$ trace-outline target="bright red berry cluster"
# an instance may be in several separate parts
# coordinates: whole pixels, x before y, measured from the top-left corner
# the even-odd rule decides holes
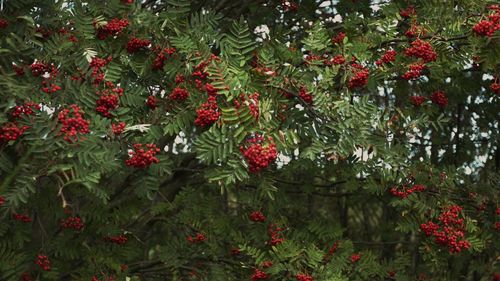
[[[180,74],[176,74],[175,80],[173,81],[177,84],[180,84],[184,82],[185,82],[185,78],[184,75]]]
[[[126,123],[124,122],[120,122],[118,123],[114,123],[110,126],[112,126],[112,130],[115,135],[119,135],[123,133],[125,129],[126,125]]]
[[[71,216],[67,218],[62,220],[60,224],[62,228],[67,229],[73,229],[79,231],[83,229],[84,225],[84,224],[81,218],[76,216]]]
[[[32,74],[34,77],[38,77],[46,72],[47,72],[50,70],[49,66],[43,63],[38,62],[34,62],[36,63],[31,64],[31,70]]]
[[[235,107],[238,109],[240,108],[242,104],[244,104],[249,107],[250,113],[255,119],[259,119],[259,98],[260,94],[256,92],[257,93],[249,94],[248,96],[244,94],[240,94],[239,99],[235,99],[234,102]],[[211,84],[206,84],[209,85]]]
[[[405,56],[410,57],[418,58],[422,59],[426,63],[434,61],[437,59],[437,54],[434,50],[432,46],[429,42],[419,39],[417,39],[411,43],[411,47],[407,48],[405,51]]]
[[[400,12],[400,16],[404,18],[409,18],[415,16],[416,16],[416,11],[414,7],[410,5],[405,9],[401,9]]]
[[[48,83],[47,80],[44,80],[40,83],[42,83],[42,91],[46,93],[54,93],[62,89],[60,86],[53,83]]]
[[[272,163],[276,160],[277,156],[277,150],[272,138],[270,136],[265,143],[263,136],[258,135],[248,140],[245,145],[240,146],[240,150],[249,166],[250,173],[256,173],[263,169],[268,167]]]
[[[167,48],[161,49],[158,47],[156,47],[153,51],[157,52],[158,53],[153,62],[152,66],[153,70],[158,70],[163,69],[165,62],[168,58],[176,52],[176,49],[174,48]]]
[[[350,260],[352,263],[356,263],[357,262],[361,259],[361,255],[358,253],[353,253],[350,258]]]
[[[282,233],[282,232],[285,229],[278,226],[275,224],[269,224],[267,230],[270,237],[270,240],[267,242],[272,246],[274,246],[279,244],[283,242],[285,239]]]
[[[405,32],[405,36],[409,38],[413,38],[423,36],[427,33],[425,32],[427,32],[425,28],[421,26],[416,24],[412,24],[409,29]]]
[[[38,104],[31,102],[26,102],[25,104],[17,106],[14,106],[14,107],[11,113],[12,118],[17,118],[21,117],[21,115],[29,116],[34,114],[34,110],[40,110],[41,106]]]
[[[147,97],[146,105],[151,109],[153,110],[157,108],[158,106],[158,99],[153,95],[151,95]]]
[[[186,239],[189,243],[195,244],[197,243],[201,243],[207,239],[204,233],[196,233],[196,235],[194,236],[190,236],[192,235],[187,236]]]
[[[13,64],[12,67],[14,71],[15,71],[17,76],[23,76],[25,73],[24,68],[21,66],[19,66],[15,64]]]
[[[426,67],[423,63],[419,62],[411,64],[410,64],[407,71],[402,75],[402,78],[406,80],[417,79],[422,75],[422,72]]]
[[[38,255],[36,259],[35,258],[35,262],[42,270],[46,271],[50,271],[51,269],[51,264],[49,258],[45,255],[40,255],[42,254]]]
[[[151,41],[147,39],[141,39],[134,37],[132,37],[127,43],[126,50],[127,48],[128,53],[132,54],[148,47],[151,43]]]
[[[129,152],[130,158],[124,162],[128,167],[141,168],[145,168],[149,166],[154,163],[159,163],[159,160],[154,156],[161,150],[154,144],[146,144],[144,145],[139,143],[133,145],[134,150]]]
[[[397,52],[395,50],[389,49],[391,50],[386,50],[386,51],[382,56],[382,57],[374,63],[378,66],[379,66],[390,63],[395,61]]]
[[[459,253],[463,249],[469,249],[471,245],[468,241],[463,239],[465,235],[465,230],[464,219],[459,217],[462,208],[457,205],[452,205],[442,209],[441,213],[438,218],[438,223],[431,222],[420,224],[420,229],[424,232],[426,236],[433,236],[436,244],[444,246],[447,246],[450,253]]]
[[[264,214],[260,211],[255,211],[251,213],[250,212],[249,218],[251,221],[258,222],[265,222],[266,220],[266,218]]]
[[[337,250],[339,246],[339,242],[337,240],[329,249],[327,254],[323,257],[323,261],[328,262]]]
[[[313,277],[307,274],[301,273],[297,273],[295,277],[297,281],[312,281],[314,280]]]
[[[352,63],[351,66],[351,70],[353,74],[349,81],[348,85],[349,89],[361,88],[365,87],[368,82],[369,74],[369,70],[366,68],[357,63]]]
[[[105,59],[104,59],[96,57],[93,58],[89,65],[89,66],[92,70],[91,75],[92,78],[94,78],[94,85],[98,85],[99,84],[104,80],[105,72],[101,69],[104,67],[112,60],[111,56]]]
[[[496,5],[492,5],[488,8],[493,12],[488,16],[488,19],[484,20],[482,20],[475,25],[474,24],[473,31],[478,35],[483,36],[492,37],[495,32],[500,29],[500,8]]]
[[[58,121],[62,126],[60,130],[59,135],[64,135],[64,140],[68,142],[74,142],[78,141],[78,134],[87,134],[90,132],[89,127],[90,122],[82,117],[83,113],[78,105],[72,104],[69,109],[63,109],[58,115]]]
[[[294,12],[298,11],[299,5],[295,2],[291,0],[281,0],[281,6],[282,6],[284,11],[287,12],[289,11]]]
[[[311,105],[312,103],[313,105],[313,96],[309,93],[305,87],[300,87],[298,95],[300,99],[301,99],[306,103]]]
[[[189,92],[185,89],[179,87],[175,87],[169,95],[168,98],[172,100],[181,101],[185,101],[189,96]]]
[[[122,235],[114,236],[108,236],[104,237],[104,240],[107,242],[119,245],[122,245],[128,242],[128,239],[125,235],[121,234]]]
[[[196,126],[204,127],[209,126],[218,121],[221,114],[219,111],[219,109],[216,98],[215,96],[209,96],[206,102],[204,103],[196,110],[197,116],[194,122]]]
[[[442,108],[446,107],[448,104],[448,99],[446,95],[443,91],[437,91],[433,93],[430,98],[433,103],[436,104]]]
[[[96,102],[96,111],[103,116],[109,118],[113,115],[109,112],[118,108],[119,104],[119,97],[123,95],[123,88],[119,87],[114,87],[114,84],[110,82],[106,82],[107,87],[113,88],[110,90],[106,89],[102,91],[98,91],[99,98]]]
[[[31,219],[28,215],[24,214],[13,213],[12,215],[13,219],[15,219],[17,221],[26,222],[24,223],[32,222],[32,217]]]
[[[496,95],[500,94],[500,83],[496,82],[495,82],[490,85],[490,89],[496,94],[498,94]]]
[[[332,43],[335,44],[339,44],[343,43],[343,41],[346,36],[347,35],[343,32],[339,32],[336,36],[331,39]]]
[[[408,188],[407,186],[403,185],[404,186],[396,187],[392,187],[390,190],[391,194],[397,197],[403,198],[403,199],[408,197],[410,195],[415,192],[421,192],[425,191],[426,187],[423,185],[413,185],[412,187]]]
[[[9,23],[6,19],[0,18],[0,29],[2,29],[6,28],[9,24]]]
[[[263,280],[267,280],[269,278],[269,274],[257,268],[256,267],[251,277],[251,279],[252,281]]]
[[[411,96],[410,98],[410,102],[416,107],[418,107],[425,102],[426,98],[424,96],[416,95],[415,96]]]
[[[340,65],[344,64],[346,60],[344,56],[342,55],[337,55],[332,58],[328,60],[329,59],[325,59],[323,62],[324,65]]]
[[[11,141],[15,141],[21,137],[24,133],[24,132],[30,128],[29,126],[23,125],[19,125],[15,122],[10,122],[3,124],[0,128],[0,143],[5,142]]]
[[[126,19],[113,18],[106,24],[105,25],[98,28],[97,35],[98,39],[103,40],[107,38],[109,36],[114,36],[118,35],[121,31],[127,27],[129,23],[130,22]]]

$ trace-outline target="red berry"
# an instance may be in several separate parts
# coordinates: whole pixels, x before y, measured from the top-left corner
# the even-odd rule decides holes
[[[139,168],[140,169],[149,167],[152,163],[159,163],[159,160],[154,156],[161,150],[154,144],[148,144],[144,145],[139,143],[133,145],[134,150],[129,152],[130,158],[124,162],[129,167]]]
[[[440,106],[442,108],[446,107],[448,104],[448,99],[444,92],[442,91],[437,91],[433,93],[430,98],[433,103]]]

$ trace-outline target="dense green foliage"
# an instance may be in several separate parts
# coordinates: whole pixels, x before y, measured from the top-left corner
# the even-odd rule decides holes
[[[334,281],[349,280],[498,280],[500,145],[498,136],[500,60],[500,31],[493,30],[500,14],[489,0],[367,1],[192,0],[139,1],[115,0],[6,0],[0,12],[0,280],[264,280]],[[434,223],[458,237],[441,243],[436,240],[440,230],[425,232]],[[160,149],[141,158],[136,144],[153,144]],[[491,34],[482,34],[478,22],[492,21]],[[450,245],[457,241],[464,242],[457,249]]]

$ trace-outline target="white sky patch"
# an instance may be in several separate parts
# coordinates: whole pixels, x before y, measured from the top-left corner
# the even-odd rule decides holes
[[[320,3],[319,7],[321,8],[330,6],[331,5],[331,1],[322,1],[324,2]]]
[[[255,39],[258,40],[256,41],[262,42],[262,41],[270,38],[270,35],[269,37],[270,30],[268,26],[264,24],[258,26],[254,29],[254,33],[259,37]]]

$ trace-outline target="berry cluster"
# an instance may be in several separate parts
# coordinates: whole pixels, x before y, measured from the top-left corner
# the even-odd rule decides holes
[[[339,241],[335,242],[334,243],[329,249],[327,254],[323,257],[323,261],[328,262],[331,258],[333,255],[337,250],[339,246]]]
[[[390,63],[390,62],[394,62],[396,58],[396,54],[397,54],[395,50],[390,49],[385,52],[380,59],[375,62],[376,65],[379,66]]]
[[[107,242],[119,245],[122,245],[128,242],[128,239],[125,235],[121,234],[122,235],[114,236],[108,236],[104,237],[104,240]]]
[[[153,62],[152,66],[153,70],[158,70],[163,69],[165,62],[167,59],[168,58],[176,52],[176,49],[174,48],[168,48],[160,49],[159,47],[155,47],[153,51],[158,53]]]
[[[366,68],[357,63],[352,63],[351,66],[352,71],[353,75],[349,80],[349,81],[348,85],[349,89],[361,88],[365,86],[368,82],[369,74],[369,70]]]
[[[185,82],[185,77],[181,74],[176,74],[174,82],[177,84],[181,84],[181,83]]]
[[[459,253],[463,249],[468,249],[471,245],[467,240],[463,240],[465,233],[464,218],[459,218],[459,214],[462,210],[461,206],[453,205],[442,209],[441,213],[438,218],[439,222],[437,223],[430,221],[426,224],[424,223],[420,225],[420,229],[424,232],[426,236],[433,236],[436,244],[444,246],[447,246],[450,253]]]
[[[20,118],[22,114],[23,115],[29,116],[34,114],[34,110],[40,110],[41,106],[40,105],[33,102],[26,102],[25,104],[17,106],[14,106],[14,107],[11,113],[12,118]]]
[[[411,96],[410,98],[410,102],[416,107],[418,107],[425,102],[426,98],[424,96],[416,95],[415,96]]]
[[[196,110],[197,116],[194,122],[196,126],[205,127],[205,126],[209,126],[216,122],[219,118],[221,114],[219,111],[219,108],[215,96],[209,96],[206,102],[204,103]]]
[[[269,274],[257,268],[256,267],[251,277],[251,279],[252,281],[263,280],[267,280],[269,278]]]
[[[345,63],[345,57],[342,55],[337,55],[335,56],[329,60],[327,59],[326,58],[323,62],[324,65],[341,65]]]
[[[25,73],[24,68],[21,66],[20,66],[13,64],[12,67],[14,71],[15,71],[17,76],[23,76]]]
[[[32,222],[32,217],[31,219],[28,215],[24,214],[13,213],[12,216],[14,220],[23,222],[28,223],[28,222]]]
[[[107,89],[98,92],[100,98],[96,102],[96,111],[103,116],[108,118],[112,117],[110,111],[118,108],[119,104],[119,97],[123,95],[123,88],[119,87],[110,89],[112,90]],[[114,87],[113,83],[109,82],[105,84],[111,87]]]
[[[446,95],[443,91],[437,91],[433,93],[430,98],[433,103],[436,104],[442,108],[446,107],[448,104],[448,99]]]
[[[193,244],[200,243],[206,240],[207,239],[205,235],[206,234],[200,233],[196,233],[196,235],[194,237],[190,235],[186,237],[186,239],[188,242]]]
[[[500,94],[500,83],[496,82],[495,82],[490,85],[490,89],[496,94],[498,94],[496,95]]]
[[[294,12],[298,11],[299,6],[296,2],[289,0],[281,0],[281,6],[282,6],[284,11],[286,12],[290,11]]]
[[[403,199],[408,197],[410,195],[415,192],[421,192],[425,191],[426,187],[423,185],[414,185],[408,189],[407,186],[404,185],[400,187],[392,187],[390,190],[391,194],[397,197],[399,197]]]
[[[492,37],[495,32],[500,29],[500,8],[496,5],[492,5],[488,8],[493,12],[488,17],[488,19],[484,20],[482,20],[475,25],[474,24],[473,31],[478,35],[483,36]]]
[[[5,202],[5,198],[2,196],[0,196],[0,206],[2,206]]]
[[[416,11],[414,7],[410,5],[405,9],[401,9],[399,13],[401,17],[406,18],[408,18],[416,16]]]
[[[402,75],[402,78],[406,80],[417,79],[422,75],[422,72],[426,67],[423,63],[419,62],[411,64],[410,64],[407,71]]]
[[[217,87],[216,89],[212,84],[207,83],[204,87],[205,87],[205,90],[209,96],[213,96],[217,95],[218,91]]]
[[[40,255],[42,254],[38,255],[36,259],[35,258],[35,262],[42,270],[46,271],[50,271],[51,270],[51,266],[49,258],[45,255]]]
[[[73,229],[79,231],[83,229],[84,225],[84,224],[81,218],[80,217],[72,216],[62,220],[60,224],[62,228],[67,229]]]
[[[33,279],[29,273],[27,272],[23,272],[25,273],[22,273],[21,277],[21,281],[33,281]]]
[[[9,24],[9,23],[6,19],[0,18],[0,29],[2,29],[6,28]]]
[[[137,52],[144,48],[147,48],[151,43],[151,41],[147,39],[141,39],[134,37],[127,42],[126,50],[127,48],[128,53],[132,54],[133,53]]]
[[[247,97],[244,93],[240,94],[239,99],[235,99],[234,102],[235,107],[238,109],[241,107],[241,104],[244,104],[249,107],[250,113],[255,119],[259,119],[259,93],[255,93],[251,94]],[[206,84],[209,85],[211,84]]]
[[[240,150],[249,166],[250,173],[257,173],[262,169],[267,167],[277,159],[277,153],[276,146],[273,141],[271,137],[268,138],[267,143],[264,143],[264,139],[261,135],[257,135],[249,140],[247,140],[247,144],[240,146]]]
[[[409,38],[413,38],[423,36],[427,33],[425,32],[427,32],[425,28],[421,26],[416,24],[412,24],[409,29],[405,32],[405,36]]]
[[[181,101],[185,101],[189,96],[189,92],[185,89],[179,87],[175,87],[169,95],[168,98],[172,100]]]
[[[83,113],[78,105],[73,104],[69,106],[72,109],[63,109],[58,115],[58,121],[62,126],[58,135],[64,135],[64,140],[68,142],[74,142],[78,141],[78,134],[87,134],[90,132],[89,127],[90,122],[82,117]]]
[[[124,122],[120,122],[118,123],[114,123],[110,126],[112,126],[112,130],[115,135],[119,135],[123,133],[125,129],[126,125],[126,123]]]
[[[113,18],[106,24],[105,25],[98,28],[97,35],[98,39],[103,40],[107,38],[109,36],[114,36],[118,35],[121,31],[127,27],[129,23],[130,22],[126,19]]]
[[[339,44],[343,43],[343,41],[346,36],[347,35],[343,32],[339,32],[336,36],[331,39],[332,43],[335,44]]]
[[[356,263],[357,262],[361,259],[361,255],[358,253],[353,253],[350,258],[350,260],[352,263]]]
[[[43,80],[42,83],[42,91],[46,93],[54,93],[62,89],[60,86],[53,83],[48,84],[46,80]]]
[[[314,280],[313,277],[307,274],[301,273],[297,273],[295,277],[297,281],[312,281]]]
[[[91,77],[94,78],[94,85],[98,85],[104,80],[105,72],[101,69],[105,66],[112,60],[111,56],[107,57],[109,58],[104,59],[96,57],[93,58],[89,65],[89,67],[93,69],[92,70]]]
[[[23,125],[21,126],[16,124],[18,123],[15,122],[4,123],[0,129],[0,143],[5,142],[11,141],[15,141],[24,134],[25,131],[29,129],[29,126]]]
[[[32,74],[34,77],[38,77],[46,72],[50,71],[50,70],[49,66],[43,63],[38,62],[34,62],[36,63],[31,64],[31,70]]]
[[[144,145],[139,143],[133,145],[134,150],[129,152],[130,158],[124,162],[128,167],[140,168],[144,168],[149,167],[152,163],[157,163],[160,161],[154,156],[161,150],[154,144],[146,144]]]
[[[272,246],[274,246],[279,244],[283,242],[285,239],[283,236],[282,231],[284,231],[284,228],[279,227],[275,224],[269,224],[267,230],[270,237],[270,240],[267,242]]]
[[[432,45],[428,42],[420,39],[417,39],[411,43],[411,47],[407,48],[405,51],[405,56],[410,57],[418,58],[422,59],[426,63],[434,61],[437,59],[437,54],[433,49]]]
[[[151,95],[147,97],[146,105],[151,109],[153,110],[157,108],[158,106],[158,99],[153,95]]]
[[[304,102],[311,105],[313,102],[313,96],[309,93],[308,93],[306,88],[304,87],[300,87],[298,95]]]
[[[266,221],[266,217],[265,216],[262,212],[258,211],[254,211],[249,215],[249,219],[252,221],[257,222],[264,222]]]

